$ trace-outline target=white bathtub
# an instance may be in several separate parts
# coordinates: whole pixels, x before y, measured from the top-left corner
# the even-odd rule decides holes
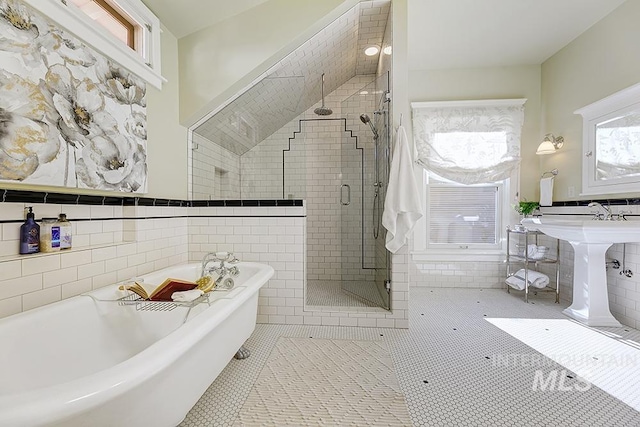
[[[113,302],[99,302],[85,294],[0,320],[0,426],[120,426],[163,426],[174,427],[180,422],[255,329],[257,312],[258,290],[273,274],[273,268],[262,264],[242,262],[238,264],[240,271],[234,290],[213,293],[211,306],[200,304],[193,309],[185,323],[186,308],[180,307],[168,312],[137,311],[135,306],[121,306]],[[159,284],[167,277],[195,280],[200,274],[200,263],[167,268],[144,276],[145,283]],[[113,299],[120,295],[114,285],[91,292],[92,296],[99,299]]]

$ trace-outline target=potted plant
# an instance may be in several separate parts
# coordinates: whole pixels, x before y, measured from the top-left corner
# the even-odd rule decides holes
[[[518,205],[515,206],[515,209],[517,212],[525,217],[531,216],[534,211],[540,207],[539,202],[536,202],[523,200],[518,202]]]

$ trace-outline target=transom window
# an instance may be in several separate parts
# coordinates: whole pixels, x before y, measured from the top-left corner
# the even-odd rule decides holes
[[[161,36],[160,21],[145,5],[142,0],[22,0],[62,27],[70,30],[83,42],[140,77],[158,89],[162,89],[163,80],[161,73]]]
[[[71,0],[79,9],[107,30],[126,45],[135,50],[136,50],[136,27],[140,26],[115,3],[105,0]]]

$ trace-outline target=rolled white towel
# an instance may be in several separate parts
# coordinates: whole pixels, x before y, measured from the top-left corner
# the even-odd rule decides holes
[[[542,288],[546,287],[549,283],[549,277],[542,273],[535,271],[529,270],[527,279],[530,287]],[[525,290],[525,269],[520,269],[514,275],[507,278],[506,283],[515,289],[520,290]]]
[[[527,254],[529,259],[538,260],[540,260],[545,258],[548,251],[548,247],[542,246],[538,246],[534,244],[529,244],[527,248]]]
[[[189,302],[193,301],[203,295],[203,291],[199,289],[192,289],[192,290],[175,292],[170,296],[174,302]]]
[[[527,247],[527,252],[528,258],[534,258],[537,256],[538,252],[538,246],[535,244],[529,244]]]

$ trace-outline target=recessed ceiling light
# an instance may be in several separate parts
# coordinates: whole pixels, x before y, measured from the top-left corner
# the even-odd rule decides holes
[[[379,46],[375,45],[369,45],[371,46],[367,46],[364,51],[365,55],[370,56],[374,56],[378,54],[380,50]]]
[[[391,55],[392,51],[392,46],[390,45],[383,48],[383,53],[387,55]]]

